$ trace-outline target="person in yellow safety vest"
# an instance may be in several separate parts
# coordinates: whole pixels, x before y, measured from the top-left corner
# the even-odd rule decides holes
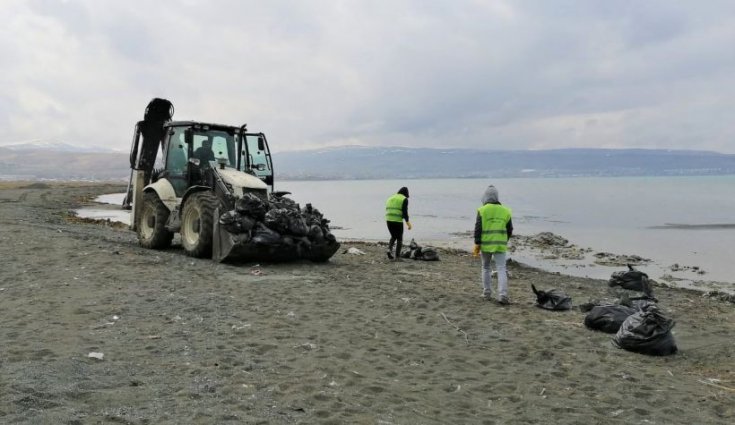
[[[397,193],[388,198],[386,202],[386,218],[387,226],[391,236],[387,255],[390,260],[394,259],[400,262],[401,255],[403,232],[403,220],[405,220],[408,230],[412,229],[408,214],[408,204],[409,192],[407,187],[401,187]],[[392,252],[394,244],[396,244],[395,257]]]
[[[483,289],[483,297],[488,300],[492,300],[492,285],[491,260],[494,260],[497,273],[498,287],[498,302],[503,305],[509,304],[506,265],[507,240],[512,236],[513,228],[511,217],[511,209],[503,205],[499,201],[498,190],[491,184],[485,191],[482,198],[483,205],[477,210],[477,214],[474,235],[474,256],[481,256],[482,264],[481,278]]]

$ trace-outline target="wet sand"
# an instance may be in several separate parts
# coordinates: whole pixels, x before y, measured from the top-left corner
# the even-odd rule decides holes
[[[680,352],[667,358],[650,357],[613,348],[610,335],[586,330],[581,311],[549,312],[536,308],[530,286],[562,289],[573,297],[575,304],[616,296],[604,281],[566,276],[511,264],[510,294],[513,304],[505,308],[480,298],[479,261],[460,251],[440,250],[440,262],[387,262],[384,245],[349,242],[326,264],[222,264],[186,257],[178,245],[161,252],[139,248],[134,234],[122,226],[74,219],[68,213],[98,195],[124,190],[118,185],[64,184],[55,186],[1,183],[0,188],[0,315],[0,423],[55,424],[237,424],[241,423],[310,424],[459,424],[591,423],[730,424],[735,416],[735,305],[691,290],[655,288],[662,310],[677,321],[674,333]],[[364,251],[364,256],[345,253],[352,246]],[[89,353],[103,353],[102,359],[89,357]]]

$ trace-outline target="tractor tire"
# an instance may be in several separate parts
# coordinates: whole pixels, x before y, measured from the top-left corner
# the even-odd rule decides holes
[[[219,201],[213,193],[208,191],[193,193],[187,200],[182,210],[180,234],[182,245],[187,255],[198,258],[211,257],[212,251],[214,224],[214,211],[217,206]]]
[[[142,206],[136,227],[139,243],[143,247],[151,249],[165,249],[170,247],[173,237],[173,233],[167,230],[165,226],[169,218],[170,212],[159,198],[155,192],[144,192],[142,199]]]

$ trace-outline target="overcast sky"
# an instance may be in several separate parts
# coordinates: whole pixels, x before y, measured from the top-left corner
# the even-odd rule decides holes
[[[274,151],[345,145],[535,149],[575,147],[698,149],[735,154],[735,0],[535,0],[373,0],[355,1],[125,0],[0,0],[0,144],[39,140],[128,150],[134,124],[152,97],[165,97],[177,107],[174,118],[249,125],[249,130],[265,132]]]

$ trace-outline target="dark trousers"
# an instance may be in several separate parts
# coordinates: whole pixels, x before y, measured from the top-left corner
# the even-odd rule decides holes
[[[402,240],[404,227],[403,226],[403,222],[397,222],[387,221],[387,226],[391,236],[389,244],[389,252],[393,250],[394,242],[396,245],[395,258],[400,258],[401,251],[402,247]]]

